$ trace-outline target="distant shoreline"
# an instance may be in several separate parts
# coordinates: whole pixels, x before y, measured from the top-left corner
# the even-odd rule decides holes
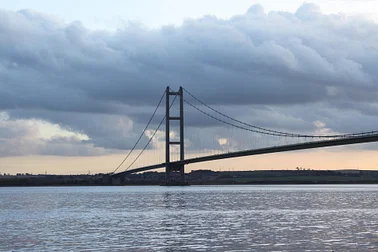
[[[376,182],[340,182],[334,181],[336,182],[313,183],[302,182],[286,183],[273,183],[269,182],[259,183],[189,183],[189,185],[194,186],[210,186],[245,185],[262,185],[266,186],[273,185],[302,185],[378,185],[378,181]],[[0,188],[11,187],[82,187],[109,186],[107,187],[116,186],[154,186],[161,186],[161,184],[155,183],[145,184],[141,183],[129,184],[116,185],[106,184],[66,184],[62,185],[62,184],[39,185],[35,184],[29,185],[22,185],[18,184],[8,185],[2,185],[0,182]]]
[[[344,170],[334,171],[312,170],[302,170],[297,170],[240,171],[217,172],[209,170],[199,170],[190,172],[185,175],[188,183],[192,185],[305,185],[328,184],[378,184],[378,171],[362,170]],[[165,179],[165,174],[161,172],[147,172],[139,174],[132,174],[128,176],[123,180],[112,178],[106,174],[84,175],[39,175],[21,174],[13,176],[0,176],[0,187],[31,186],[99,186],[122,185],[128,186],[159,185],[163,183]]]

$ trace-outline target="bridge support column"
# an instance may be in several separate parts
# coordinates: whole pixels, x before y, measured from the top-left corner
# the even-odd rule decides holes
[[[178,92],[171,91],[169,85],[166,89],[166,138],[165,136],[166,144],[166,185],[182,185],[186,184],[185,179],[185,171],[183,162],[185,158],[184,153],[184,124],[183,93],[183,89],[181,86]],[[170,101],[170,97],[172,95],[180,98],[179,102],[180,106],[180,112],[179,116],[170,116],[170,109],[171,106]],[[180,132],[179,141],[170,141],[170,123],[175,120],[175,121],[179,121],[179,130]],[[180,155],[180,160],[175,162],[171,162],[170,157],[170,145],[179,145]]]
[[[125,179],[124,176],[119,176],[121,177],[111,177],[111,185],[116,186],[123,185],[125,183]]]
[[[166,174],[166,184],[164,185],[186,185],[185,177],[184,166],[183,164],[179,164],[171,163],[169,167],[169,169]]]

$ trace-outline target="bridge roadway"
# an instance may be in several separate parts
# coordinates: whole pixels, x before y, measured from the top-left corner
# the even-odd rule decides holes
[[[298,150],[312,149],[315,148],[327,147],[347,145],[354,144],[374,142],[378,142],[378,134],[371,134],[373,135],[358,136],[338,139],[317,141],[312,142],[279,146],[264,148],[249,150],[240,151],[222,154],[212,155],[201,157],[187,159],[183,161],[171,162],[171,165],[180,164],[184,164],[185,165],[202,162],[212,161],[224,159],[241,157],[248,156],[265,154]],[[134,173],[147,171],[165,167],[166,163],[159,164],[143,167],[129,170],[113,174],[112,176],[122,176]]]

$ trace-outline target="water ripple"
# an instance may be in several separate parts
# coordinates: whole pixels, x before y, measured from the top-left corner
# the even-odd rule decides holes
[[[180,188],[156,187],[58,187],[32,188],[0,188],[0,251],[176,251],[325,251],[378,251],[378,186],[334,186],[195,186]]]

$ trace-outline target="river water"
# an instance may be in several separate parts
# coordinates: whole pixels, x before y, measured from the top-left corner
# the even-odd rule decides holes
[[[175,251],[341,251],[378,251],[378,186],[368,185],[322,185],[320,186],[210,186],[164,187],[154,186],[134,187],[46,187],[0,188],[0,251]]]

